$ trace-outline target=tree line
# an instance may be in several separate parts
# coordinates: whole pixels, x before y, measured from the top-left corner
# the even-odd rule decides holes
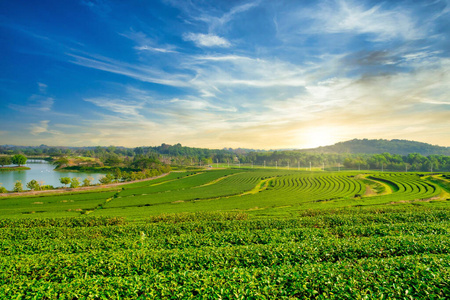
[[[48,156],[52,156],[57,164],[64,165],[69,155],[96,158],[98,162],[92,162],[93,166],[104,166],[126,168],[130,170],[159,169],[164,165],[177,166],[203,166],[218,163],[225,164],[241,164],[265,166],[296,167],[305,168],[310,166],[314,167],[339,168],[370,170],[414,171],[450,171],[450,156],[433,154],[427,156],[417,153],[412,153],[404,155],[387,153],[374,154],[330,153],[313,153],[300,150],[266,151],[255,151],[243,149],[211,149],[187,147],[180,144],[171,145],[164,144],[154,147],[143,147],[129,148],[109,146],[110,147],[56,148],[42,147],[10,148],[0,147],[0,153],[15,151],[26,155],[46,152]]]
[[[17,154],[13,156],[0,156],[0,164],[3,168],[5,165],[9,165],[14,164],[19,166],[19,167],[25,164],[26,164],[27,158],[27,157],[21,154]]]

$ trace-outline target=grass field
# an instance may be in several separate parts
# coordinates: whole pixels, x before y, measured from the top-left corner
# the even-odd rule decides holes
[[[313,298],[358,299],[367,298],[444,299],[450,295],[450,184],[447,174],[407,173],[312,172],[289,170],[239,169],[175,172],[158,179],[121,186],[111,191],[75,193],[44,196],[0,198],[0,267],[1,273],[0,299],[116,299],[131,298],[279,299]]]

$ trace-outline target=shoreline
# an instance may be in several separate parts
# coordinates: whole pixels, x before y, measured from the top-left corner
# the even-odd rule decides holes
[[[102,185],[95,185],[83,187],[71,188],[63,188],[50,190],[36,191],[13,192],[9,193],[0,193],[0,197],[6,197],[13,196],[11,197],[21,196],[25,196],[29,195],[32,196],[44,194],[49,194],[71,192],[83,191],[101,189],[105,189],[128,184],[139,182],[148,181],[164,177],[170,174],[172,172],[167,172],[169,173],[164,173],[160,175],[144,179],[132,181],[114,183]]]
[[[0,172],[17,171],[28,170],[32,169],[31,168],[23,166],[20,166],[16,167],[0,167]]]

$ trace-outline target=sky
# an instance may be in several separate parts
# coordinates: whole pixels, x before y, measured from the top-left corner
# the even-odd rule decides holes
[[[270,0],[241,1],[149,0],[112,1],[108,0],[16,0],[12,1],[0,0],[0,144],[66,146],[154,146],[162,143],[211,148],[237,147],[259,149],[309,148],[357,138],[380,139],[407,139],[450,147],[450,0],[375,1],[319,0],[276,1]]]

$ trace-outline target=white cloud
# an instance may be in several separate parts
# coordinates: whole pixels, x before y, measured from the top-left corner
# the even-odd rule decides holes
[[[195,43],[198,47],[224,47],[226,48],[231,46],[230,42],[226,40],[226,39],[213,34],[190,33],[189,33],[187,33],[183,35],[183,39],[186,41],[191,41]]]
[[[243,56],[233,55],[221,55],[223,56],[215,55],[217,56],[210,55],[207,55],[203,56],[198,56],[194,58],[199,60],[214,61],[227,61],[246,60],[252,60],[251,58]]]
[[[220,17],[213,16],[204,14],[199,17],[195,17],[195,19],[202,21],[209,24],[209,31],[212,32],[222,28],[233,19],[235,15],[239,14],[259,5],[260,1],[255,1],[233,7],[229,12],[225,13]]]
[[[127,115],[137,117],[141,116],[139,111],[143,109],[145,103],[140,103],[132,101],[125,101],[120,99],[102,98],[89,98],[84,100],[91,103],[97,106],[122,115]]]
[[[136,50],[143,51],[157,52],[164,53],[178,53],[177,51],[169,49],[163,48],[152,47],[147,45],[145,45],[141,46],[135,47]]]
[[[48,87],[46,84],[38,82],[38,85],[40,93],[45,94],[47,90],[47,86]]]
[[[39,95],[32,95],[28,100],[28,105],[23,105],[11,104],[8,106],[12,109],[25,113],[38,114],[42,112],[46,112],[47,113],[51,112],[55,114],[57,113],[52,112],[52,108],[54,103],[54,99],[50,97],[47,97]]]
[[[47,112],[51,111],[52,107],[54,103],[54,99],[50,97],[46,97],[46,98],[40,100],[40,107],[38,109],[42,111]]]
[[[90,57],[77,55],[68,53],[68,55],[75,59],[70,62],[72,63],[90,68],[101,70],[130,77],[144,82],[148,82],[171,86],[183,87],[188,85],[187,81],[191,79],[191,76],[179,74],[170,74],[150,66],[126,63],[100,56],[92,56]]]
[[[175,104],[178,109],[197,110],[220,111],[235,112],[237,108],[231,107],[227,107],[229,108],[218,106],[220,105],[215,105],[207,101],[200,99],[191,100],[181,99],[176,98],[171,100],[170,99],[170,103]]]
[[[387,10],[383,9],[381,4],[370,7],[366,7],[359,2],[347,0],[338,0],[334,1],[327,1],[323,2],[318,11],[312,13],[312,17],[318,21],[314,25],[315,30],[331,33],[347,33],[372,34],[375,41],[384,41],[399,38],[407,40],[412,40],[424,37],[425,33],[425,28],[416,26],[414,19],[408,10],[405,6],[401,6]]]
[[[45,133],[58,134],[59,132],[53,130],[49,130],[49,120],[43,120],[36,124],[29,124],[31,125],[30,129],[30,133],[33,135],[39,135],[43,133]]]
[[[139,51],[146,51],[162,53],[178,53],[175,49],[177,48],[176,47],[172,45],[157,45],[157,43],[142,32],[138,32],[130,31],[132,32],[124,33],[120,33],[120,35],[125,37],[133,41],[138,45],[133,48]]]

